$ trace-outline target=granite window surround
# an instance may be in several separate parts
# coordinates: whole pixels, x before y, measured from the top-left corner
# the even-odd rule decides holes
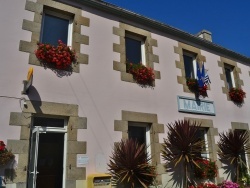
[[[186,77],[185,68],[184,59],[183,55],[186,54],[193,54],[193,56],[196,56],[202,62],[206,63],[206,57],[201,54],[201,50],[200,49],[190,45],[180,42],[178,42],[178,46],[174,46],[174,52],[179,55],[179,60],[175,61],[176,67],[177,68],[181,70],[181,76],[177,75],[177,82],[183,86],[183,92],[189,93],[193,93],[188,89],[188,87],[186,83]],[[210,90],[210,84],[208,87],[208,90]],[[193,73],[196,74],[196,72]]]
[[[87,148],[87,142],[83,141],[77,141],[77,135],[78,129],[87,129],[87,118],[78,116],[78,106],[73,104],[66,104],[49,102],[39,101],[27,101],[27,105],[22,112],[11,112],[10,117],[9,126],[20,126],[20,140],[7,140],[7,145],[8,149],[11,149],[14,154],[18,155],[18,164],[15,170],[15,175],[12,180],[10,180],[6,183],[11,184],[16,184],[17,187],[26,187],[27,182],[28,168],[29,149],[30,141],[30,135],[32,123],[33,116],[52,117],[59,117],[67,119],[67,144],[66,183],[66,187],[70,186],[76,187],[76,180],[86,181],[86,168],[80,168],[76,166],[77,154],[86,154]],[[12,169],[6,169],[8,171]]]
[[[238,122],[231,122],[232,131],[233,130],[243,130],[248,132],[249,134],[250,132],[248,123]],[[249,165],[250,161],[250,155],[247,155],[248,167],[249,170],[250,168],[250,163]],[[250,141],[249,139],[248,145],[250,145]]]
[[[188,121],[193,122],[199,123],[201,124],[201,128],[205,128],[207,131],[207,146],[209,157],[212,161],[216,161],[218,168],[221,168],[222,166],[221,162],[217,159],[217,154],[218,146],[215,142],[215,136],[217,136],[219,135],[218,130],[218,128],[215,128],[213,124],[213,120],[209,119],[202,119],[198,118],[184,117],[184,120],[190,120]],[[219,177],[219,174],[216,178],[216,182],[219,183],[223,181],[224,179],[223,177]]]
[[[228,66],[233,67],[233,71],[235,86],[236,88],[240,88],[244,85],[243,80],[240,79],[241,69],[238,67],[236,62],[232,60],[222,57],[220,57],[220,61],[218,61],[218,66],[222,68],[222,74],[220,74],[220,79],[224,82],[224,86],[222,88],[222,92],[227,95],[227,100],[229,101],[231,100],[229,96],[229,90],[227,86],[227,81],[226,77],[225,68],[226,67]]]
[[[88,64],[88,55],[80,52],[81,44],[89,45],[89,37],[81,34],[81,26],[89,27],[90,19],[82,16],[82,10],[62,3],[50,0],[37,0],[37,2],[30,1],[26,1],[25,9],[28,11],[34,12],[34,18],[32,21],[24,19],[22,25],[22,29],[31,32],[31,41],[25,41],[21,40],[19,46],[20,51],[29,53],[29,64],[33,65],[42,66],[39,60],[35,56],[34,52],[37,48],[37,44],[40,40],[42,21],[43,11],[48,10],[53,11],[64,14],[72,17],[73,26],[72,31],[72,49],[74,49],[76,53],[77,59],[77,63],[72,65],[73,72],[79,73],[80,69],[80,64]]]
[[[124,139],[124,140],[129,138],[128,129],[129,126],[129,122],[145,123],[150,126],[149,127],[150,137],[150,147],[152,159],[152,163],[156,168],[158,176],[157,176],[156,180],[158,185],[162,183],[161,174],[165,174],[165,171],[164,164],[161,163],[161,157],[160,159],[162,147],[162,143],[159,143],[159,134],[164,133],[164,124],[160,124],[158,123],[158,119],[156,114],[146,113],[137,112],[127,111],[122,110],[122,116],[121,120],[115,120],[114,123],[114,131],[118,131],[122,133],[122,138],[120,139]]]
[[[120,40],[120,44],[113,43],[113,51],[119,53],[120,53],[120,60],[118,61],[113,61],[113,69],[121,72],[121,80],[123,81],[135,83],[132,74],[126,72],[126,54],[125,41],[126,33],[130,35],[133,35],[141,38],[144,39],[145,53],[145,63],[146,67],[150,67],[150,68],[154,69],[154,63],[159,63],[159,57],[153,53],[153,47],[157,47],[157,40],[153,39],[150,32],[130,25],[123,23],[119,22],[119,27],[113,27],[113,34],[118,36]],[[155,78],[156,79],[160,79],[160,71],[154,70]]]

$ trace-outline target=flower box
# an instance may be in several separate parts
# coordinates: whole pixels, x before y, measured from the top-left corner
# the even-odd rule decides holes
[[[154,72],[152,68],[149,68],[141,64],[139,64],[127,63],[126,66],[127,72],[133,75],[133,77],[134,81],[140,85],[142,87],[154,87],[154,85],[155,77]]]
[[[231,88],[229,91],[229,96],[232,101],[236,103],[242,104],[244,101],[245,96],[246,98],[246,94],[242,89],[236,88]]]
[[[207,179],[211,180],[215,178],[216,177],[218,172],[218,168],[215,161],[214,162],[210,160],[202,159],[203,160],[199,160],[195,161],[198,166],[194,166],[194,174],[196,178],[201,179]]]
[[[4,146],[6,146],[3,141],[0,141],[0,166],[1,166],[5,165],[13,159],[14,159],[14,156],[11,151],[8,151],[6,147]]]
[[[199,96],[206,97],[207,97],[207,87],[205,84],[203,87],[199,87],[199,85],[197,79],[193,78],[186,78],[186,83],[190,91],[194,93],[199,97]]]
[[[52,46],[54,45],[48,44],[38,43],[38,48],[35,52],[36,57],[41,61],[43,62],[45,66],[49,66],[49,67],[58,69],[63,70],[70,70],[71,68],[72,62],[76,62],[76,58],[75,51],[70,49],[70,47],[65,44],[60,40],[59,40],[57,46]]]

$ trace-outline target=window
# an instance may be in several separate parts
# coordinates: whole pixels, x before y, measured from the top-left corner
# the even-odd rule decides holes
[[[192,53],[186,52],[186,50],[183,54],[184,63],[186,78],[196,78],[196,63],[195,58],[196,60],[196,55]]]
[[[47,10],[46,10],[43,15],[42,26],[41,33],[40,42],[49,44],[56,45],[58,44],[58,40],[62,40],[62,42],[68,45],[71,45],[72,43],[71,38],[72,40],[72,19],[70,16],[64,15],[63,14]]]
[[[207,128],[200,128],[198,132],[198,135],[200,139],[201,140],[205,142],[205,148],[204,146],[203,150],[201,154],[201,157],[206,158],[208,159],[209,157],[208,142],[208,138],[207,134],[208,130]]]
[[[230,89],[234,87],[235,87],[234,76],[233,71],[234,73],[233,69],[234,71],[234,67],[226,64],[224,66],[226,78],[226,84],[228,85],[226,85],[228,89]]]
[[[125,40],[126,56],[126,63],[140,64],[146,65],[145,54],[145,47],[144,43],[145,43],[142,37],[136,36],[131,34],[127,34],[126,32]]]
[[[240,154],[242,161],[244,164],[240,166],[241,170],[244,174],[248,174],[248,166],[249,168],[248,160],[246,159],[248,159],[246,151],[244,154]],[[245,130],[239,129],[235,129],[235,131],[244,133],[245,132],[247,131]]]
[[[150,147],[150,125],[147,123],[129,122],[128,127],[128,135],[129,139],[133,139],[138,141],[141,144],[145,144],[147,148],[147,152],[150,156],[151,152],[149,145]]]

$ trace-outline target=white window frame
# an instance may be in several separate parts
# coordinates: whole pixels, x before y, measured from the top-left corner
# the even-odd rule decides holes
[[[250,170],[249,167],[248,155],[247,154],[245,150],[245,153],[246,164],[247,170],[247,174],[250,174],[249,171]],[[235,130],[242,131],[247,131],[249,130],[241,129],[237,129]]]
[[[54,127],[38,126],[32,126],[32,130],[37,129],[39,130],[39,133],[44,133],[46,134],[47,132],[50,133],[54,132],[59,133],[64,133],[64,141],[63,162],[63,175],[62,180],[63,178],[62,187],[62,188],[66,188],[66,174],[67,166],[66,168],[67,152],[67,138],[68,138],[67,134],[67,130],[68,126],[67,127],[68,122],[66,118],[59,118],[56,116],[48,116],[50,117],[42,116],[35,116],[38,117],[51,118],[60,119],[64,119],[64,127]],[[32,120],[32,125],[33,125],[33,121]]]
[[[200,127],[199,130],[200,131],[204,132],[203,133],[205,144],[205,152],[207,153],[201,153],[201,156],[207,159],[209,159],[209,153],[208,142],[208,138],[207,131],[208,133],[208,128],[204,127]]]
[[[68,30],[67,45],[68,47],[69,45],[71,49],[72,44],[72,40],[73,26],[73,18],[71,16],[63,14],[58,12],[45,9],[43,13],[42,26],[41,25],[40,40],[41,42],[43,34],[44,20],[45,14],[47,14],[57,17],[69,20]]]
[[[133,39],[141,42],[141,61],[142,65],[146,66],[146,57],[145,50],[146,52],[145,47],[145,41],[142,37],[136,36],[132,34],[128,33],[127,34],[126,32],[125,37]]]
[[[151,127],[149,123],[135,122],[130,122],[129,121],[128,126],[141,127],[146,127],[146,136],[145,134],[146,140],[146,144],[145,142],[146,146],[146,150],[147,154],[150,158],[152,157],[151,152],[151,148],[150,133],[150,129]]]
[[[234,72],[234,68],[236,67],[226,64],[225,62],[224,65],[224,69],[229,69],[230,71],[230,75],[232,83],[232,87],[235,88],[236,87],[235,83]],[[226,81],[227,83],[227,80]]]
[[[193,63],[194,79],[197,79],[197,66],[196,59],[197,55],[195,53],[187,52],[189,51],[184,51],[183,53],[183,57],[184,55],[187,56],[188,56],[192,58],[193,59],[192,63]],[[184,65],[185,67],[185,64]]]

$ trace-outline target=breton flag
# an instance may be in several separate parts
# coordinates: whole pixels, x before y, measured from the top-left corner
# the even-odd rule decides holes
[[[204,85],[209,85],[211,82],[209,77],[207,73],[207,71],[204,78]]]
[[[197,63],[197,78],[199,86],[199,87],[203,87],[205,85],[209,85],[211,82],[209,77],[206,71],[206,74],[205,72],[204,61],[202,64],[202,68],[200,68],[198,61]]]

